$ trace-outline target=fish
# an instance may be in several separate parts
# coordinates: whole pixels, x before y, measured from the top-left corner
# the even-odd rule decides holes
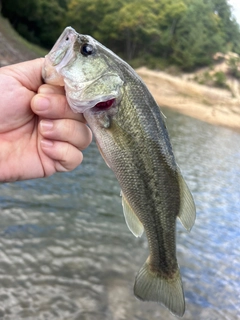
[[[115,174],[121,188],[122,206],[127,226],[136,237],[141,237],[144,231],[148,242],[149,256],[137,274],[134,286],[134,294],[138,299],[146,301],[156,301],[168,308],[172,314],[182,317],[185,311],[185,300],[180,271],[176,256],[176,222],[177,216],[185,228],[190,231],[195,222],[196,212],[193,198],[176,162],[171,144],[164,117],[158,105],[144,83],[131,66],[106,47],[90,36],[77,33],[72,27],[67,27],[60,36],[50,52],[46,55],[42,73],[45,83],[64,86],[68,103],[73,111],[83,114],[95,137],[97,145],[102,156],[106,163]]]

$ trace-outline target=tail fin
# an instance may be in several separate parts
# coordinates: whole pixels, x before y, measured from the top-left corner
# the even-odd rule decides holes
[[[172,279],[161,278],[158,274],[151,272],[147,260],[140,270],[136,277],[134,288],[134,292],[135,296],[141,300],[152,301],[156,301],[161,303],[169,309],[173,314],[177,316],[182,317],[185,311],[185,301],[180,272],[179,268],[176,273],[176,276]]]

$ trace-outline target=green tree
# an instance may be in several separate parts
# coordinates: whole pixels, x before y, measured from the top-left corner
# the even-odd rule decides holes
[[[158,19],[155,13],[156,1],[152,0],[134,0],[130,2],[126,0],[118,0],[114,1],[108,0],[86,0],[82,1],[74,0],[70,0],[68,8],[68,20],[71,21],[71,25],[81,32],[90,34],[106,45],[122,51],[127,59],[131,59],[137,51],[143,52],[151,41],[159,35],[158,23]]]
[[[66,26],[70,25],[83,34],[89,34],[120,55],[127,60],[138,59],[142,61],[152,61],[163,60],[177,65],[184,69],[188,70],[211,63],[213,55],[218,51],[224,52],[232,50],[240,54],[240,27],[232,17],[231,8],[227,0],[113,0],[2,0],[2,13],[8,17],[16,29],[29,40],[47,47],[51,47]]]
[[[211,0],[210,3],[212,6],[212,10],[219,16],[220,20],[219,26],[224,40],[226,51],[233,51],[239,54],[240,54],[240,28],[234,17],[232,15],[232,9],[227,0]]]
[[[179,22],[186,12],[187,8],[186,4],[181,0],[162,0],[158,2],[158,27],[160,31],[160,38],[159,42],[155,46],[155,54],[167,59],[172,53],[172,47],[175,37],[176,30]]]
[[[10,21],[18,32],[26,38],[31,41],[42,45],[46,47],[51,47],[60,33],[63,26],[62,22],[64,19],[65,13],[66,11],[60,5],[61,2],[63,5],[65,0],[50,0],[52,1],[44,0],[2,0],[2,12]]]
[[[46,47],[52,47],[56,40],[59,36],[65,26],[64,22],[66,11],[60,5],[58,0],[38,0],[40,4],[39,7],[39,17],[34,20],[38,36],[42,44]]]
[[[143,0],[139,1],[135,0],[122,6],[113,19],[113,14],[111,13],[107,15],[102,25],[101,29],[106,35],[106,26],[110,26],[109,22],[112,21],[113,23],[113,28],[114,32],[113,36],[116,44],[120,47],[124,48],[124,52],[125,56],[130,61],[134,56],[142,54],[152,54],[153,52],[154,41],[158,41],[159,39],[160,31],[158,27],[158,20],[157,16],[155,12],[155,4],[153,0]]]
[[[207,3],[201,0],[186,0],[186,4],[188,9],[179,21],[175,31],[174,40],[172,44],[172,48],[173,52],[171,56],[172,61],[185,69],[189,70],[195,67],[210,64],[214,53],[223,49],[224,42],[219,28],[220,18],[212,11],[212,7]]]
[[[111,6],[112,0],[69,0],[66,20],[66,24],[70,25],[74,28],[79,32],[83,34],[88,34],[92,36],[97,38],[95,34],[99,35],[98,31],[101,25],[104,18],[111,10],[112,4]],[[116,4],[120,1],[114,1],[115,7],[117,7]]]

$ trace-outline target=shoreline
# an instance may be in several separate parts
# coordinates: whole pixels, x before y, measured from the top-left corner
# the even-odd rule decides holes
[[[160,107],[164,107],[172,109],[178,112],[205,122],[215,125],[227,127],[236,131],[240,132],[240,99],[233,97],[230,91],[223,89],[213,88],[201,85],[185,80],[182,78],[170,75],[160,71],[153,71],[143,67],[135,70],[143,80],[146,85]]]
[[[214,88],[198,84],[192,81],[186,80],[189,75],[173,76],[164,72],[150,70],[144,67],[135,70],[143,80],[152,94],[156,101],[160,106],[172,109],[178,112],[211,124],[216,125],[224,126],[234,130],[240,132],[240,84],[237,80],[229,79],[234,96],[229,90]],[[12,28],[9,22],[0,15],[0,67],[6,65],[12,64],[36,58],[43,54],[43,50],[40,55],[39,48],[31,44],[27,45],[27,41],[21,38]],[[218,64],[217,68],[222,67]]]

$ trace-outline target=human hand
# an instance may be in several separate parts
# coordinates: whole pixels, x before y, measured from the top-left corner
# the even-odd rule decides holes
[[[92,137],[90,129],[86,126],[84,118],[82,114],[76,114],[72,112],[67,102],[65,95],[64,88],[43,84],[41,74],[44,58],[38,59],[0,68],[0,182],[22,180],[49,176],[57,172],[74,170],[81,162],[83,158],[81,150],[87,147],[91,141]]]

